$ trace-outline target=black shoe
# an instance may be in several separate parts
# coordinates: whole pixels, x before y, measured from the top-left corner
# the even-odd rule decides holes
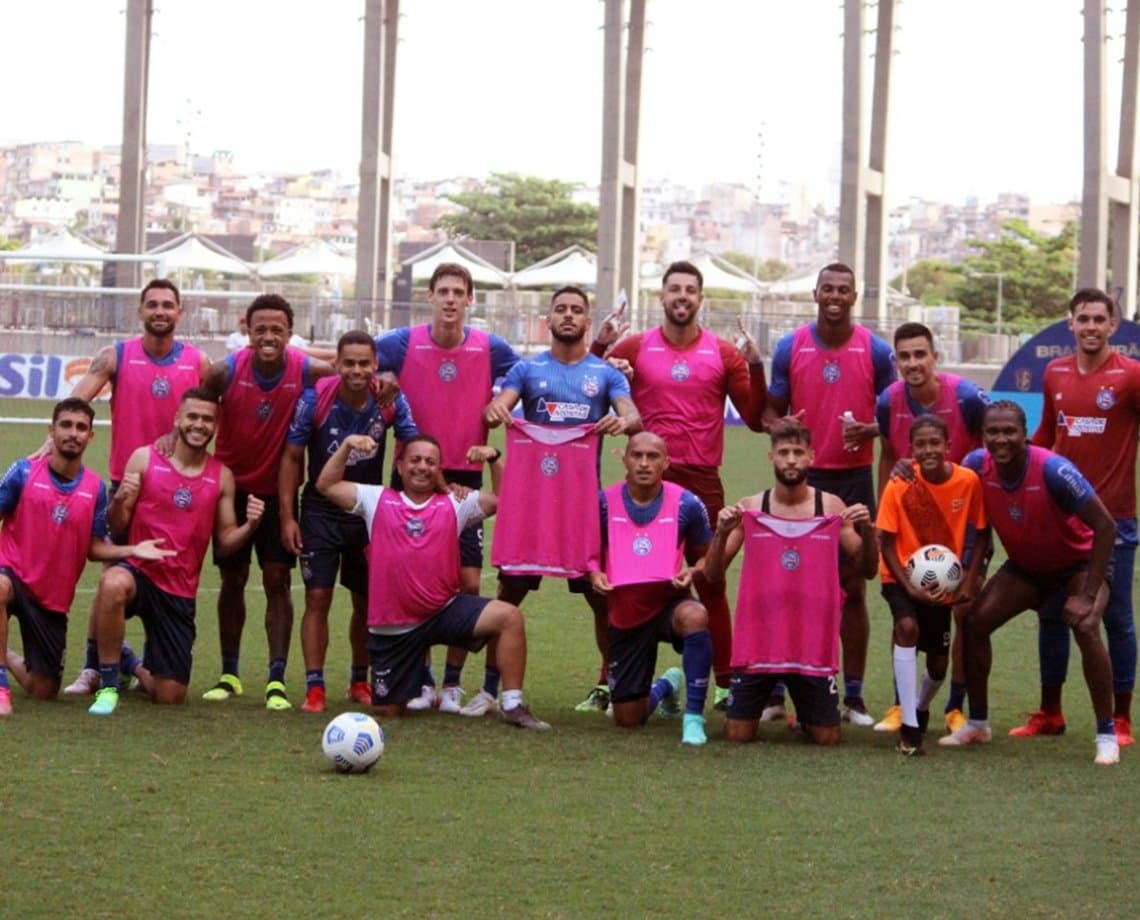
[[[918,728],[921,735],[925,735],[928,727],[930,716],[930,710],[916,710],[917,714]]]
[[[917,727],[904,725],[900,727],[899,737],[896,746],[898,753],[910,757],[926,756],[922,744],[922,733]]]

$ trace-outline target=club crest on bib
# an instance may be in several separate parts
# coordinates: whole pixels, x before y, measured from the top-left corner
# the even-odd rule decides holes
[[[153,396],[157,398],[165,398],[171,395],[171,384],[168,378],[161,376],[157,376],[152,380],[150,389]]]
[[[264,421],[268,420],[272,412],[272,401],[268,399],[263,399],[257,406],[255,410],[255,414],[260,421]]]
[[[61,502],[52,508],[51,517],[54,524],[61,525],[68,519],[68,508],[66,504]]]
[[[1098,408],[1104,411],[1110,410],[1115,404],[1115,397],[1111,388],[1102,388],[1097,394],[1095,401]]]
[[[597,396],[600,391],[600,385],[598,377],[591,375],[583,375],[581,388],[584,395],[589,398]]]
[[[780,560],[781,568],[787,571],[794,571],[800,566],[801,558],[799,552],[794,548],[787,548],[782,552]]]
[[[1011,504],[1009,507],[1009,517],[1014,521],[1018,523],[1022,522],[1024,518],[1024,512],[1022,508],[1019,504]]]
[[[384,676],[378,675],[374,678],[372,689],[374,696],[378,698],[383,698],[388,697],[389,689]]]
[[[690,369],[687,363],[684,359],[677,359],[673,364],[671,368],[671,376],[674,381],[678,382],[682,382],[688,379],[690,375]]]
[[[558,474],[559,470],[559,462],[557,456],[553,454],[545,454],[540,463],[540,470],[543,475],[548,477],[552,477]]]
[[[173,494],[173,502],[175,506],[181,509],[185,509],[190,507],[192,500],[192,492],[187,486],[180,486]]]
[[[422,519],[416,518],[411,518],[406,522],[405,527],[406,532],[410,537],[417,538],[423,535],[425,531],[425,525]]]
[[[839,364],[833,361],[829,361],[824,366],[822,370],[822,377],[825,382],[829,384],[837,383],[841,377],[841,373]]]
[[[636,534],[632,543],[632,551],[637,556],[643,557],[649,555],[652,550],[652,543],[649,537],[645,534]]]
[[[454,362],[445,359],[439,366],[438,374],[441,380],[449,383],[454,381],[458,375],[458,369]]]

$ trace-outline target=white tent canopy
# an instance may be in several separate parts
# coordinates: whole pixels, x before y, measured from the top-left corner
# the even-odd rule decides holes
[[[419,253],[404,262],[412,266],[412,282],[428,282],[437,265],[447,262],[460,264],[470,272],[474,281],[479,283],[504,287],[508,284],[508,276],[493,265],[458,244],[450,242],[444,242]]]
[[[250,266],[220,246],[193,233],[187,233],[149,251],[153,254],[161,254],[166,270],[197,270],[240,275],[250,275],[252,271]]]
[[[102,261],[99,257],[105,255],[105,251],[86,240],[73,234],[66,229],[49,237],[41,239],[10,253],[0,253],[0,258],[7,261],[44,262],[74,262],[87,261],[91,264],[97,264]],[[93,259],[87,257],[97,257]]]
[[[688,261],[700,270],[703,278],[703,291],[724,290],[747,293],[762,293],[766,286],[747,273],[728,262],[707,252],[694,254]],[[661,277],[659,272],[655,277],[646,278],[643,272],[643,287],[656,290],[661,289]]]
[[[295,275],[314,275],[338,277],[355,275],[356,268],[355,259],[342,254],[324,240],[316,240],[290,250],[278,257],[259,266],[256,272],[262,277],[277,277]]]
[[[562,285],[574,285],[591,288],[596,285],[597,275],[596,256],[581,246],[573,245],[514,274],[511,280],[513,287],[556,287]]]

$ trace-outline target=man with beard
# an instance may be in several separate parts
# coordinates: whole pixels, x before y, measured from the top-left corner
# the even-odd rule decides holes
[[[981,476],[986,517],[1007,551],[1007,561],[987,582],[965,617],[964,644],[969,711],[967,724],[939,740],[940,745],[954,747],[991,741],[992,733],[988,720],[988,679],[992,662],[991,633],[1025,610],[1056,606],[1077,642],[1096,720],[1096,765],[1112,765],[1120,762],[1114,724],[1111,662],[1099,631],[1112,577],[1112,558],[1116,529],[1113,518],[1088,481],[1069,460],[1038,446],[1029,446],[1024,411],[1016,403],[1001,400],[988,406],[983,421],[983,449],[972,452],[962,463]]]
[[[666,269],[662,283],[663,321],[658,328],[622,339],[610,350],[609,357],[626,361],[634,369],[630,388],[646,429],[664,438],[670,459],[663,478],[692,491],[706,506],[710,520],[714,520],[726,502],[718,470],[723,459],[725,399],[729,398],[749,428],[762,432],[766,393],[764,369],[757,346],[743,329],[740,349],[699,325],[699,315],[703,300],[703,278],[698,268],[687,262],[675,262]],[[707,611],[713,646],[713,670],[717,684],[714,706],[723,710],[727,698],[730,669],[732,623],[724,585],[708,583],[698,571],[693,582]],[[620,311],[605,323],[594,348],[608,344]]]
[[[111,715],[119,705],[119,653],[127,617],[139,615],[146,632],[144,661],[134,672],[154,703],[173,704],[184,702],[190,678],[195,631],[195,601],[201,569],[212,536],[215,555],[231,553],[247,542],[261,519],[265,504],[255,496],[246,497],[242,524],[238,524],[234,507],[235,485],[231,471],[206,451],[218,424],[218,398],[206,388],[191,388],[183,396],[175,421],[176,438],[172,454],[166,458],[153,446],[140,447],[131,455],[108,515],[112,529],[129,529],[129,538],[136,543],[152,539],[172,551],[170,558],[159,561],[129,560],[106,569],[101,576],[94,605],[101,674],[104,682],[89,710],[92,715]]]
[[[0,649],[7,649],[9,616],[18,618],[23,640],[23,656],[10,651],[0,665],[0,716],[12,715],[8,670],[33,699],[51,699],[58,693],[62,674],[68,614],[86,560],[109,562],[134,556],[156,560],[173,554],[149,540],[134,546],[112,544],[108,539],[106,488],[96,474],[82,465],[82,456],[94,437],[94,411],[88,402],[72,397],[55,404],[49,430],[50,452],[45,456],[16,460],[0,482]],[[118,680],[119,658],[116,654],[115,671]]]
[[[511,411],[521,400],[524,421],[557,429],[589,426],[595,436],[637,433],[641,428],[641,419],[629,394],[629,383],[620,371],[589,352],[584,338],[591,325],[589,299],[583,290],[569,285],[553,293],[548,322],[552,338],[551,349],[537,357],[516,364],[509,373],[498,396],[485,407],[483,418],[489,428],[512,423]],[[524,551],[539,527],[550,543],[582,533],[581,507],[568,497],[561,509],[537,508],[530,515],[511,515],[504,487],[504,500],[496,529],[496,556],[508,542]],[[605,599],[591,590],[584,570],[569,575],[569,592],[584,594],[594,614],[595,639],[601,658],[598,686],[607,685],[607,619]],[[498,599],[516,606],[541,583],[541,575],[510,575],[500,567]],[[591,458],[593,471],[575,481],[576,492],[595,508],[599,482],[600,440],[598,453]],[[494,699],[498,684],[493,641],[488,645],[486,682],[480,693]]]
[[[808,471],[814,459],[811,431],[794,418],[777,420],[770,432],[775,487],[721,510],[705,561],[705,572],[710,581],[723,582],[728,565],[743,545],[745,552],[735,613],[732,662],[733,674],[725,724],[728,742],[755,741],[764,704],[778,681],[786,685],[795,705],[797,722],[806,739],[825,746],[840,743],[840,718],[836,680],[842,591],[835,558],[841,555],[851,561],[860,578],[872,577],[878,557],[870,511],[865,504],[846,505],[840,498],[808,484]]]
[[[161,437],[170,433],[173,419],[184,391],[201,384],[211,366],[208,356],[190,344],[175,339],[176,328],[183,314],[178,288],[167,279],[153,279],[141,290],[138,313],[144,331],[139,337],[104,347],[93,358],[86,373],[72,389],[72,397],[91,402],[107,387],[111,386],[110,413],[111,419],[109,469],[112,497],[121,480],[127,460],[137,448],[154,443]],[[89,618],[87,643],[83,670],[64,690],[65,694],[81,695],[94,693],[100,685],[93,619]],[[137,660],[128,648],[123,649],[124,671],[131,671]],[[50,452],[50,444],[46,442],[37,457]]]
[[[807,476],[810,485],[839,496],[847,505],[863,504],[874,518],[875,494],[872,472],[873,442],[879,431],[875,418],[876,397],[895,379],[890,345],[851,319],[857,295],[853,270],[840,262],[822,268],[813,294],[817,307],[817,319],[780,339],[774,352],[765,418],[769,426],[790,411],[812,431],[815,458]],[[866,580],[849,564],[841,562],[844,597],[840,636],[843,650],[844,720],[861,727],[874,725],[863,698],[863,681],[870,628],[866,604]]]

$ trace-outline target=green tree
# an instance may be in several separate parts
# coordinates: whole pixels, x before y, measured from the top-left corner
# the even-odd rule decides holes
[[[576,243],[594,250],[597,244],[597,207],[573,202],[571,194],[576,186],[570,183],[508,173],[493,173],[483,191],[452,195],[446,197],[463,208],[463,212],[442,216],[434,226],[447,232],[451,237],[466,236],[479,239],[514,241],[516,250],[516,265],[523,268]]]
[[[764,259],[757,265],[755,256],[740,251],[731,251],[720,254],[721,258],[746,272],[759,280],[767,282],[778,280],[788,274],[791,266],[779,259]]]
[[[961,266],[938,260],[928,259],[919,261],[908,267],[905,273],[896,276],[889,282],[892,287],[915,298],[928,305],[957,304],[956,290],[963,278],[963,271]]]

